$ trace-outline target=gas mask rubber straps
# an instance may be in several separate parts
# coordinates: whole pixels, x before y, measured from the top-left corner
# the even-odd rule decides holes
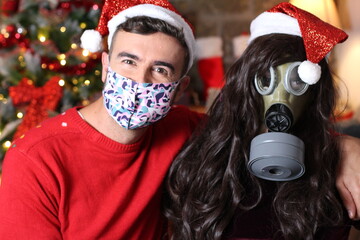
[[[117,73],[109,67],[108,68],[107,76],[103,92],[104,105],[111,117],[121,126],[126,129],[131,129],[131,130],[148,126],[151,124],[156,122],[166,116],[170,109],[175,91],[181,80],[165,83],[139,83],[123,76]]]
[[[248,164],[248,168],[251,173],[260,178],[273,181],[288,181],[296,179],[300,177],[305,173],[304,156],[305,147],[303,141],[297,137],[288,133],[301,115],[308,102],[309,94],[308,89],[309,85],[300,79],[298,69],[301,62],[290,62],[275,67],[270,67],[266,74],[256,74],[254,82],[257,92],[262,95],[264,103],[264,124],[268,131],[255,137],[251,142],[250,153],[250,158]]]

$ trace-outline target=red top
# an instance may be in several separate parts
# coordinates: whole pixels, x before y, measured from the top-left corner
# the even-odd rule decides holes
[[[34,239],[38,240],[45,239],[131,239],[152,240],[161,238],[165,230],[165,220],[160,211],[162,183],[173,158],[199,121],[202,115],[190,111],[183,107],[174,107],[166,117],[148,128],[144,137],[135,144],[125,145],[115,142],[88,125],[78,114],[75,108],[44,122],[13,143],[7,154],[3,164],[3,175],[0,190],[0,239]]]

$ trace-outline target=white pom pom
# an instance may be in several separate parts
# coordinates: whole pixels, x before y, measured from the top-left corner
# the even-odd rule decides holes
[[[298,69],[298,73],[300,77],[304,82],[309,84],[310,85],[317,83],[321,76],[321,67],[317,64],[307,60],[301,63]]]
[[[94,30],[85,30],[80,39],[81,41],[81,47],[92,52],[97,52],[101,50],[102,48],[102,39],[101,35],[98,31]]]

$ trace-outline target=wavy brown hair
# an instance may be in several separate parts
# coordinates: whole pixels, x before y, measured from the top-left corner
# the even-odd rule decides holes
[[[254,39],[241,57],[232,66],[226,74],[226,84],[210,109],[208,119],[185,145],[172,164],[166,181],[167,197],[165,204],[165,214],[171,223],[172,239],[201,240],[218,240],[223,238],[234,217],[235,212],[248,210],[256,207],[263,197],[262,181],[250,174],[247,169],[251,139],[263,132],[263,101],[261,95],[255,90],[254,81],[255,74],[288,62],[301,61],[306,59],[303,42],[300,37],[283,34],[271,34]],[[332,120],[336,96],[336,89],[328,65],[324,59],[320,63],[322,75],[318,83],[309,87],[311,102],[290,132],[305,142],[305,160],[306,172],[300,179],[277,183],[272,205],[280,227],[278,234],[282,238],[294,240],[313,239],[318,229],[323,226],[333,226],[341,223],[343,216],[343,209],[335,188],[335,171],[339,156],[339,148],[337,140],[332,133],[333,125]]]

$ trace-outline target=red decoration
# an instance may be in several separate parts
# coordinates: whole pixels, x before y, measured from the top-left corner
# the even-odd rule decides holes
[[[60,60],[54,59],[50,59],[46,57],[41,57],[41,64],[46,64],[47,68],[53,72],[62,73],[69,75],[81,75],[85,74],[93,69],[99,63],[101,59],[100,57],[100,53],[93,53],[91,58],[90,58],[85,62],[79,63],[81,64],[73,65],[69,66],[69,65],[62,66],[59,61]]]
[[[223,65],[222,56],[216,57],[215,55],[215,57],[200,59],[198,61],[198,66],[199,74],[202,80],[203,80],[204,87],[204,91],[203,93],[206,100],[208,93],[209,92],[207,92],[209,88],[215,88],[220,89],[224,86],[224,82],[223,78],[224,74],[224,70]]]
[[[17,30],[15,25],[9,25],[5,28],[7,35],[7,36],[4,35],[0,33],[0,49],[3,48],[7,48],[15,46],[18,46],[28,48],[29,46],[29,39],[26,39],[24,35],[19,33],[17,33]]]
[[[15,139],[23,135],[25,132],[34,127],[49,117],[48,111],[53,111],[57,107],[58,103],[62,96],[62,88],[58,83],[61,78],[57,76],[53,76],[55,77],[50,78],[43,87],[35,87],[30,79],[27,78],[23,78],[18,85],[9,88],[9,94],[13,102],[14,106],[22,106],[27,105],[25,115],[22,122],[17,129],[13,139]]]
[[[1,2],[0,0],[1,5],[0,8],[3,15],[8,16],[17,12],[19,5],[19,0],[2,0]]]
[[[73,0],[71,1],[63,1],[59,3],[58,9],[68,10],[70,11],[72,6],[79,8],[80,7],[86,7],[84,8],[88,11],[91,8],[95,9],[95,10],[101,7],[102,4],[96,3],[96,1],[89,1],[77,0]]]

